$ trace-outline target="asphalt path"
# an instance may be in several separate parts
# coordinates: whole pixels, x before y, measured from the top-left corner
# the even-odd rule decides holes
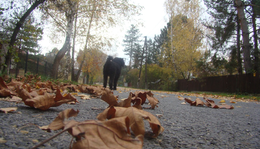
[[[143,105],[145,111],[148,111],[157,117],[161,124],[166,130],[156,138],[145,137],[143,147],[144,149],[183,148],[231,148],[260,148],[260,106],[259,102],[242,101],[234,100],[237,103],[230,103],[230,100],[225,100],[225,104],[233,105],[235,109],[215,109],[207,107],[201,107],[191,106],[188,104],[183,104],[184,100],[180,100],[180,97],[187,98],[194,100],[197,98],[204,99],[197,95],[172,92],[167,92],[151,91],[160,102],[155,109],[145,109],[150,107],[148,101]],[[88,100],[83,100],[77,97],[80,103],[75,105],[64,104],[58,107],[53,107],[46,111],[42,111],[28,107],[22,103],[17,104],[13,102],[4,101],[0,101],[0,108],[11,107],[19,107],[16,112],[6,114],[4,113],[0,113],[1,122],[0,123],[0,148],[17,148],[21,149],[26,148],[30,148],[50,137],[58,133],[60,131],[45,132],[37,127],[47,125],[58,115],[58,113],[68,108],[78,109],[80,111],[77,117],[73,117],[74,120],[81,121],[95,119],[97,115],[107,108],[108,104],[103,101],[99,98],[95,98]],[[40,148],[57,149],[69,148],[70,142],[72,137],[66,132],[46,143]],[[113,92],[115,95],[119,95],[119,99],[127,98],[130,92],[134,92],[137,90],[124,88],[118,88],[118,90]],[[148,135],[151,130],[148,122],[145,122],[146,132]],[[218,105],[221,99],[209,98],[215,101]]]

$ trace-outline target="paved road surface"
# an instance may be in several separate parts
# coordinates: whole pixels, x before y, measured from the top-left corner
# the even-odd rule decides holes
[[[225,149],[242,148],[260,148],[260,106],[259,102],[238,102],[235,104],[231,104],[227,99],[226,103],[234,106],[234,109],[230,110],[226,109],[214,109],[206,107],[195,107],[187,104],[183,105],[181,100],[178,99],[179,94],[173,93],[158,92],[152,91],[154,95],[160,102],[155,110],[149,109],[144,109],[154,115],[159,114],[163,115],[158,118],[165,130],[161,135],[154,139],[145,138],[143,148],[146,149],[151,148],[155,149],[172,148],[221,148]],[[91,119],[96,119],[96,116],[105,109],[109,105],[100,99],[83,100],[79,98],[80,104],[72,105],[64,104],[58,107],[53,107],[46,111],[42,111],[30,108],[22,103],[16,104],[12,102],[0,101],[0,108],[16,106],[18,107],[17,113],[7,113],[9,114],[0,113],[1,122],[0,123],[0,148],[17,148],[21,149],[26,148],[30,148],[42,141],[57,133],[57,131],[49,133],[39,129],[36,125],[41,126],[48,125],[57,115],[57,114],[65,109],[70,108],[79,109],[79,115],[73,119],[80,121]],[[63,133],[63,134],[52,140],[40,148],[57,149],[69,148],[71,136],[67,133]],[[135,90],[119,88],[118,91],[114,91],[114,95],[119,95],[120,99],[128,97],[130,91],[134,92]],[[199,97],[184,95],[180,95],[183,97],[188,97],[194,100]],[[146,123],[146,131],[151,131],[148,123]],[[217,103],[219,103],[220,99],[212,99]],[[149,107],[149,104],[144,104],[144,107]],[[5,144],[2,140],[6,140]]]

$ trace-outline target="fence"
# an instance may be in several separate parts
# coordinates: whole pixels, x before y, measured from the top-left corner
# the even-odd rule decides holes
[[[51,64],[46,61],[45,61],[43,57],[38,55],[33,55],[29,54],[19,53],[19,57],[20,61],[16,63],[16,65],[12,70],[11,68],[10,73],[15,75],[23,76],[27,73],[37,74],[46,76],[50,76],[51,74],[52,64]]]
[[[255,93],[259,94],[260,92],[260,73],[256,73],[258,74],[251,74],[235,75],[221,76],[209,77],[200,79],[190,80],[184,79],[178,80],[178,90],[193,91],[202,91],[217,92],[238,93]]]

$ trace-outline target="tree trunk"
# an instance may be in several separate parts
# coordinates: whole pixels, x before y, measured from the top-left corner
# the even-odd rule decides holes
[[[10,64],[12,57],[14,51],[12,49],[16,40],[16,38],[21,27],[25,21],[25,19],[29,16],[32,11],[42,3],[46,0],[36,0],[35,2],[25,13],[17,23],[12,35],[11,38],[9,45],[8,51],[6,56],[5,57],[5,65],[3,67],[2,73],[4,73],[7,69],[7,74],[9,74],[10,70],[9,71],[10,65]]]
[[[83,57],[83,61],[80,63],[79,69],[75,77],[75,78],[74,78],[75,80],[73,81],[78,82],[79,76],[80,76],[81,70],[83,66],[84,60],[85,59],[85,53]],[[84,52],[83,52],[84,53]]]
[[[73,8],[71,8],[70,14],[67,14],[66,16],[67,22],[66,33],[66,37],[65,42],[62,48],[60,49],[55,58],[54,61],[52,69],[52,78],[57,79],[58,73],[59,64],[62,58],[64,57],[65,53],[69,51],[70,47],[70,42],[73,29],[73,24],[75,13],[75,7]]]
[[[75,44],[76,35],[77,27],[77,14],[79,13],[76,12],[75,20],[74,27],[74,32],[73,41],[72,52],[72,56],[71,71],[71,80],[74,81],[75,81],[74,66],[74,58]],[[77,11],[78,9],[78,4],[77,6]]]
[[[253,13],[252,19],[253,29],[254,45],[254,68],[255,72],[259,72],[259,54],[258,43],[257,39],[258,40],[256,25],[256,10],[254,9],[257,9],[253,6],[252,5]],[[252,3],[253,4],[255,4],[255,1],[253,0]]]
[[[251,73],[252,71],[252,66],[250,56],[250,52],[251,46],[249,42],[249,38],[248,23],[245,17],[244,10],[244,4],[240,1],[242,0],[235,0],[236,5],[239,18],[241,26],[243,39],[243,52],[244,62],[244,66],[246,73]]]
[[[238,72],[241,76],[242,72],[242,63],[241,59],[240,44],[240,25],[238,15],[237,16],[237,56],[238,68]]]
[[[83,65],[85,60],[85,55],[87,48],[89,39],[91,26],[93,19],[96,7],[95,2],[93,6],[94,10],[93,8],[91,16],[89,23],[88,31],[87,34],[86,41],[83,53],[84,54],[83,59],[80,65],[80,67],[78,71],[76,76],[75,81],[78,81],[81,71]]]

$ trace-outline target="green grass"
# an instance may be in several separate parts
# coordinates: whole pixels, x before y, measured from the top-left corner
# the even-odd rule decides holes
[[[260,101],[260,94],[253,94],[241,93],[237,94],[233,93],[234,94],[230,93],[226,93],[212,92],[192,92],[194,93],[203,94],[210,95],[214,95],[226,97],[235,97],[235,99],[249,99],[251,100]]]

